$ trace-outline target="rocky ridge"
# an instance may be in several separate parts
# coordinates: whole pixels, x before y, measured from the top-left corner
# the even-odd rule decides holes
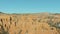
[[[43,13],[29,14],[9,14],[1,13],[0,11],[0,34],[60,34],[60,14],[57,13],[53,14],[47,13]]]

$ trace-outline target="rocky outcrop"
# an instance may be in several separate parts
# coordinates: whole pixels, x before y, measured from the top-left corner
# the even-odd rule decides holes
[[[48,14],[44,13],[38,14],[40,13],[36,14],[3,14],[5,13],[1,14],[0,12],[0,34],[60,34],[60,14],[54,14],[46,13]]]

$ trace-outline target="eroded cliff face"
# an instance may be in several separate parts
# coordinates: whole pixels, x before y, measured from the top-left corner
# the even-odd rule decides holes
[[[60,34],[60,15],[58,14],[47,14],[43,13],[45,14],[17,14],[19,15],[13,14],[0,14],[0,34]]]

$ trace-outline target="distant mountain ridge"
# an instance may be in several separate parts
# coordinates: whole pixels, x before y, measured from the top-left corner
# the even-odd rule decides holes
[[[38,13],[10,13],[13,14],[18,14],[16,15],[21,14],[51,14],[56,15],[60,15],[60,13],[51,13],[45,12],[42,12]],[[0,12],[0,14],[11,14],[9,13],[8,13]]]

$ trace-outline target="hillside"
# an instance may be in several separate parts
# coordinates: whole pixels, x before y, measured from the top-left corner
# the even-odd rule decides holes
[[[28,14],[9,14],[1,13],[0,11],[0,34],[60,34],[60,14],[56,13],[57,14],[46,13],[42,13]]]

